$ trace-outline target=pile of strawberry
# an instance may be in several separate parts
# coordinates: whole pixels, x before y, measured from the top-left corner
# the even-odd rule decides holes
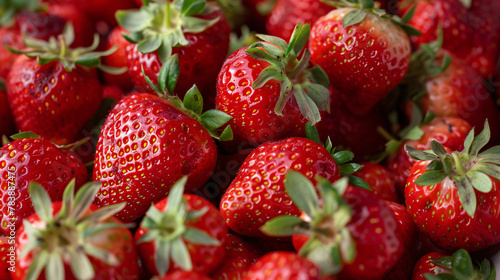
[[[500,92],[497,88],[500,75],[500,0],[197,0],[0,0],[0,133],[3,137],[0,152],[0,279],[238,279],[242,280],[273,279],[495,279],[500,257]]]

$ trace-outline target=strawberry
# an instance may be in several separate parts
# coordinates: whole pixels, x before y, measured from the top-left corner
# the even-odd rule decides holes
[[[354,175],[366,181],[371,188],[375,195],[379,196],[378,197],[387,201],[398,202],[398,197],[396,192],[395,185],[392,174],[386,168],[381,165],[373,163],[366,162],[362,162],[363,168],[352,175]]]
[[[0,279],[7,280],[11,279],[9,271],[15,269],[15,235],[11,236],[0,236]]]
[[[217,209],[209,202],[195,195],[183,194],[185,185],[188,179],[184,176],[172,186],[169,196],[157,203],[149,209],[138,230],[135,235],[138,251],[144,267],[150,274],[163,276],[168,272],[172,272],[176,270],[193,271],[204,274],[208,274],[216,269],[217,265],[221,262],[225,253],[224,244],[227,232],[227,228],[222,217]]]
[[[160,280],[211,280],[211,278],[210,278],[205,275],[192,271],[184,271],[178,270],[176,271],[165,275],[165,276],[157,278],[153,278],[153,279]]]
[[[373,106],[399,84],[406,74],[409,68],[411,47],[409,38],[405,31],[411,32],[411,29],[405,27],[402,19],[385,16],[385,11],[373,8],[373,1],[358,1],[362,4],[347,3],[347,1],[338,1],[337,6],[342,8],[336,9],[318,19],[312,28],[309,43],[311,54],[311,61],[321,66],[326,72],[333,86],[340,90],[340,96],[351,112],[360,115],[368,113]]]
[[[372,279],[380,277],[394,265],[403,253],[403,241],[398,224],[391,209],[387,206],[386,202],[378,198],[372,192],[347,185],[349,180],[345,177],[333,184],[325,179],[319,181],[316,189],[310,180],[298,172],[292,170],[286,173],[286,189],[292,200],[302,211],[301,217],[286,215],[277,217],[267,222],[261,229],[266,234],[272,236],[286,236],[297,234],[305,237],[305,243],[295,241],[294,244],[299,246],[299,255],[309,257],[320,269],[322,275],[338,275],[340,279]],[[319,196],[315,190],[319,189]]]
[[[117,46],[117,50],[113,53],[103,58],[103,63],[106,65],[118,68],[127,67],[127,60],[126,50],[127,46],[132,45],[121,36],[125,31],[122,27],[117,26],[110,32],[107,38],[106,47],[108,49]],[[119,75],[114,75],[106,73],[103,73],[103,78],[106,83],[118,86],[125,90],[129,90],[132,89],[133,85],[132,77],[126,72]]]
[[[288,41],[294,30],[295,26],[299,23],[305,24],[310,23],[312,26],[318,18],[325,15],[333,9],[333,7],[324,3],[319,0],[304,0],[300,1],[294,0],[278,0],[273,7],[270,14],[267,18],[266,27],[268,34],[281,38]]]
[[[440,118],[436,117],[431,121],[418,127],[419,131],[418,135],[412,139],[407,139],[402,141],[398,144],[394,154],[389,157],[387,165],[390,172],[394,175],[394,179],[396,183],[396,190],[404,196],[404,188],[411,169],[416,160],[415,160],[408,156],[404,149],[404,145],[408,145],[421,150],[426,150],[430,149],[431,140],[435,140],[448,147],[455,150],[459,150],[463,148],[463,142],[467,134],[470,130],[472,128],[469,123],[462,119],[458,118]]]
[[[471,1],[443,0],[428,1],[422,0],[399,0],[400,15],[404,13],[411,8],[416,8],[413,17],[408,23],[421,32],[421,36],[416,37],[412,37],[412,41],[417,45],[434,41],[438,36],[439,27],[442,27],[444,40],[443,48],[449,51],[454,55],[463,59],[483,77],[490,77],[496,70],[496,62],[499,57],[500,47],[498,43],[500,39],[500,24],[497,20],[500,2],[487,0]]]
[[[99,56],[110,54],[114,49],[102,53],[90,52],[96,45],[86,48],[68,49],[74,35],[70,24],[57,39],[53,37],[49,42],[28,38],[25,42],[31,48],[26,51],[11,51],[25,55],[19,56],[12,67],[12,71],[7,80],[8,98],[17,127],[23,131],[32,131],[54,143],[64,145],[76,140],[77,134],[98,109],[102,99],[101,87],[96,70],[90,67],[98,67],[110,72],[117,73],[118,69],[107,67],[100,64]]]
[[[7,96],[5,92],[4,84],[0,82],[0,136],[6,135],[10,135],[14,132],[15,128],[14,120],[11,111],[7,98]]]
[[[75,182],[71,180],[64,192],[62,202],[52,202],[49,196],[38,183],[30,183],[29,190],[36,213],[32,215],[23,221],[23,226],[18,230],[16,240],[16,267],[15,272],[11,274],[13,279],[124,279],[139,279],[140,270],[131,232],[112,215],[120,210],[125,205],[119,204],[100,209],[91,204],[94,197],[100,187],[99,183],[93,182],[82,186],[78,192],[74,194]]]
[[[19,228],[22,224],[22,220],[35,212],[30,201],[28,190],[28,185],[31,181],[35,181],[43,186],[53,201],[61,201],[65,186],[73,179],[76,179],[76,188],[78,188],[87,181],[87,171],[84,165],[71,150],[59,147],[46,140],[37,138],[37,136],[29,133],[22,133],[12,136],[15,141],[5,144],[0,150],[0,172],[1,176],[0,183],[0,200],[5,202],[1,204],[1,221],[0,232],[5,235],[9,235],[11,230]]]
[[[248,236],[264,236],[259,229],[265,222],[277,216],[285,214],[298,216],[300,211],[287,194],[284,187],[285,173],[291,169],[297,170],[312,180],[318,175],[332,181],[337,180],[340,176],[337,164],[324,147],[308,139],[292,137],[284,140],[267,142],[256,148],[247,158],[242,165],[237,175],[221,199],[220,210],[229,228],[240,234]]]
[[[304,126],[309,119],[314,124],[320,121],[320,110],[328,110],[329,99],[328,90],[329,85],[327,77],[319,67],[311,67],[309,60],[309,52],[304,49],[304,55],[299,60],[298,56],[306,42],[309,35],[309,25],[298,24],[290,40],[290,44],[279,38],[266,35],[258,35],[266,42],[259,42],[252,45],[248,48],[242,48],[230,55],[222,67],[217,80],[217,88],[216,107],[232,116],[230,123],[234,132],[233,146],[246,146],[255,147],[267,141],[282,139],[293,136],[304,136]],[[229,146],[229,151],[237,148]]]
[[[192,1],[188,0],[176,0],[171,4],[169,0],[162,3],[151,2],[139,10],[118,11],[116,16],[119,24],[131,33],[126,36],[127,40],[133,43],[126,48],[128,68],[129,73],[137,87],[144,91],[152,91],[144,79],[142,69],[147,77],[151,79],[158,77],[160,68],[172,54],[178,54],[180,65],[180,78],[175,93],[181,96],[196,83],[207,103],[213,103],[215,80],[217,72],[212,69],[219,69],[223,62],[228,51],[230,30],[228,24],[218,6],[212,2],[207,3],[203,0]],[[210,104],[207,108],[213,108]]]
[[[407,208],[415,223],[436,245],[447,250],[465,249],[470,252],[474,252],[500,242],[498,234],[500,227],[497,222],[497,211],[495,206],[500,196],[500,184],[499,179],[500,169],[498,162],[499,146],[491,148],[481,153],[478,152],[488,143],[490,132],[487,120],[482,132],[474,138],[474,128],[470,131],[464,142],[464,148],[459,152],[455,150],[446,149],[435,140],[431,141],[432,153],[419,150],[410,146],[405,147],[411,157],[418,160],[414,165],[409,175],[405,189],[405,195]]]
[[[434,252],[427,254],[418,260],[418,261],[415,265],[412,276],[411,280],[426,280],[425,274],[429,274],[448,273],[451,271],[440,266],[433,262],[433,260],[449,256],[448,254],[440,252]]]
[[[128,204],[118,215],[121,220],[131,222],[143,215],[152,203],[157,202],[165,197],[174,183],[184,175],[189,175],[186,191],[192,192],[203,186],[215,168],[217,153],[215,144],[211,136],[217,137],[217,129],[230,119],[228,115],[216,110],[210,110],[202,114],[203,100],[198,88],[194,87],[185,95],[184,104],[178,97],[161,94],[137,93],[123,98],[110,112],[104,124],[97,144],[93,176],[94,180],[104,182],[95,201],[96,205],[102,206],[124,201]],[[164,79],[159,81],[161,89],[151,83],[151,86],[159,90],[171,91],[174,86],[178,67],[177,56],[172,56],[160,70]],[[224,141],[230,128],[221,132],[220,139]]]
[[[267,254],[258,259],[250,268],[247,275],[243,280],[267,280],[290,279],[313,280],[320,280],[320,274],[317,267],[314,263],[307,259],[299,256],[295,253],[291,252],[276,251]]]

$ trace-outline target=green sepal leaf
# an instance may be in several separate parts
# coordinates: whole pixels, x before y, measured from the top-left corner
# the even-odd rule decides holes
[[[330,82],[328,76],[324,70],[318,65],[316,65],[312,68],[308,69],[309,73],[310,73],[310,77],[313,83],[322,85],[323,86],[328,89],[330,86]]]
[[[170,242],[161,238],[157,238],[155,242],[157,250],[155,250],[155,264],[156,268],[159,273],[160,276],[164,276],[166,274],[170,267],[170,260],[171,250],[172,246]]]
[[[97,67],[101,64],[101,60],[99,56],[91,56],[89,57],[83,57],[81,58],[76,60],[75,63],[76,64],[89,67],[93,67],[93,68]]]
[[[205,112],[201,115],[201,124],[208,130],[213,130],[217,129],[221,127],[232,119],[233,118],[229,115],[219,110],[213,109],[212,109]]]
[[[475,172],[469,172],[469,174],[467,174],[467,176],[475,189],[479,191],[484,193],[488,193],[492,190],[493,184],[491,178],[487,175],[481,172],[477,171]]]
[[[475,192],[472,184],[466,176],[465,178],[457,179],[454,180],[457,190],[460,201],[464,209],[470,217],[474,218],[475,213],[477,206],[477,200]]]
[[[432,170],[436,171],[443,170],[444,167],[442,162],[438,161],[432,161],[428,166],[427,164],[426,171],[430,171]],[[448,174],[448,172],[445,173]]]
[[[200,14],[205,8],[206,4],[206,2],[205,1],[193,0],[184,0],[183,3],[181,11],[182,14],[187,17]]]
[[[262,47],[263,47],[262,43],[254,43],[246,50],[244,51],[246,52],[254,59],[266,61],[273,65],[279,64],[279,62],[276,58],[276,56],[273,56],[267,52],[268,51],[261,48]],[[253,86],[254,89],[259,87],[257,87]],[[281,71],[280,69],[279,72]]]
[[[360,169],[364,166],[356,163],[345,163],[347,164],[343,164],[338,167],[341,175],[342,176],[350,175],[360,170]]]
[[[435,258],[431,260],[432,262],[433,263],[443,268],[450,270],[452,269],[452,261],[451,256],[444,256],[446,257]]]
[[[264,34],[257,34],[256,36],[260,39],[267,42],[271,43],[277,46],[283,50],[286,50],[288,46],[287,42],[284,40],[278,37],[268,35]]]
[[[433,152],[438,156],[443,158],[447,156],[449,156],[449,154],[445,149],[442,144],[435,140],[431,140],[431,141],[430,145]]]
[[[42,270],[46,267],[49,260],[49,254],[46,250],[42,250],[33,260],[29,267],[26,277],[27,280],[34,280],[38,279],[40,274]]]
[[[151,80],[146,74],[144,70],[143,65],[141,65],[141,70],[144,78],[149,86],[156,92],[162,92],[162,90],[155,84],[151,81]]]
[[[434,160],[439,160],[441,159],[434,154],[427,151],[422,151],[418,149],[408,145],[405,145],[405,149],[409,156],[414,159],[423,161]]]
[[[403,23],[407,23],[413,18],[417,5],[413,5],[412,8],[411,8],[405,13],[401,19]]]
[[[71,260],[70,264],[71,270],[74,276],[78,279],[91,279],[95,277],[95,272],[91,262],[84,252],[80,251],[77,251],[73,248],[69,248],[68,251],[70,256],[71,256],[70,260]]]
[[[219,141],[229,141],[233,140],[233,134],[232,129],[230,125],[228,125],[223,131],[218,138]]]
[[[284,216],[279,216],[272,219],[266,222],[260,229],[263,233],[269,236],[290,236],[297,233],[296,228],[303,222],[298,216],[294,216],[282,215]]]
[[[140,31],[147,27],[150,23],[150,15],[142,9],[140,10],[125,10],[117,11],[115,15],[117,21],[120,26],[127,30],[131,32],[135,32]]]
[[[168,195],[168,202],[163,210],[167,213],[177,213],[184,203],[183,197],[186,181],[187,183],[188,177],[188,176],[184,175],[186,176],[181,177],[171,188]],[[150,207],[155,207],[156,209],[155,205]]]
[[[294,89],[293,93],[300,111],[305,118],[315,124],[321,120],[321,116],[318,108],[314,101],[307,95],[301,85],[294,85]]]
[[[469,9],[471,7],[472,1],[473,0],[459,0],[466,9]]]
[[[482,148],[489,142],[491,134],[490,131],[488,121],[487,119],[484,124],[484,126],[483,131],[476,136],[473,141],[470,148],[469,153],[472,157],[473,156],[477,155]]]
[[[182,269],[186,271],[191,271],[193,268],[192,260],[188,250],[184,242],[179,238],[172,240],[171,256],[173,262]]]
[[[304,83],[303,86],[308,95],[313,101],[316,105],[320,111],[325,111],[329,112],[330,110],[330,97],[328,88],[325,87],[319,84]]]
[[[345,151],[340,151],[333,154],[332,153],[332,157],[337,164],[338,165],[342,165],[354,159],[354,155],[351,151],[347,150],[343,150]]]
[[[187,91],[183,100],[183,105],[187,108],[194,112],[196,115],[200,115],[202,113],[203,109],[203,98],[200,92],[196,86],[197,85],[193,85],[193,87]]]
[[[308,139],[315,142],[320,145],[323,145],[319,136],[319,134],[316,127],[312,125],[313,124],[309,121],[308,121],[305,126],[305,131],[307,139]]]
[[[500,166],[499,166],[495,164],[484,163],[480,165],[479,166],[477,170],[487,174],[499,180],[500,180]]]
[[[156,36],[151,36],[146,38],[140,42],[139,43],[137,47],[137,50],[142,53],[151,53],[155,51],[160,47],[162,43],[162,39],[160,37]]]
[[[298,23],[295,27],[293,32],[290,38],[290,41],[286,50],[285,54],[287,55],[293,52],[293,53],[296,57],[301,51],[303,49],[309,38],[310,32],[310,24],[306,24],[304,25],[300,23]]]
[[[432,170],[426,172],[419,177],[415,182],[415,184],[423,186],[435,185],[443,181],[447,176],[443,171],[439,170]]]
[[[296,206],[301,210],[305,212],[308,216],[313,217],[319,210],[319,199],[315,189],[313,185],[309,179],[297,171],[289,170],[285,176],[285,188],[288,194]]]
[[[348,176],[349,180],[349,184],[356,187],[370,191],[372,191],[372,189],[368,183],[363,179],[359,177],[355,176]]]
[[[361,7],[365,9],[369,9],[374,8],[374,1],[372,0],[360,0]]]
[[[110,266],[115,266],[119,264],[120,262],[116,256],[112,253],[109,251],[95,246],[89,243],[84,245],[84,252],[89,256],[91,256],[97,259]],[[116,228],[116,223],[115,226]]]
[[[422,33],[418,30],[412,26],[407,24],[402,24],[401,27],[408,35],[413,36],[422,36]]]
[[[466,137],[465,141],[464,142],[464,149],[463,151],[468,154],[470,151],[470,149],[474,140],[475,132],[475,128],[473,127],[470,131]]]
[[[80,219],[90,206],[92,203],[102,184],[101,182],[89,182],[82,186],[77,192],[74,199],[74,206],[72,210],[67,217],[78,219]]]
[[[183,234],[183,238],[187,241],[193,244],[199,245],[214,246],[218,246],[221,244],[220,241],[214,238],[205,232],[193,227],[186,227],[186,229],[184,233]]]
[[[48,279],[60,280],[64,280],[65,276],[63,260],[62,261],[62,256],[57,253],[51,253],[48,258],[47,265],[45,269],[45,278]]]
[[[452,269],[454,276],[458,279],[471,279],[474,274],[474,267],[471,259],[469,254],[468,254],[466,250],[462,249],[457,250],[452,256]]]
[[[43,221],[49,221],[53,219],[52,206],[51,208],[52,203],[51,199],[49,195],[45,189],[38,183],[34,181],[29,183],[28,190],[31,196],[31,200],[35,211],[38,215]]]
[[[30,131],[26,132],[20,132],[9,137],[14,140],[25,139],[39,139],[40,137],[36,134]]]
[[[343,27],[346,28],[353,25],[357,24],[364,20],[365,16],[366,18],[367,13],[365,10],[359,9],[355,9],[357,10],[354,10],[345,15],[343,19],[342,18]]]
[[[403,139],[406,140],[417,140],[421,139],[421,138],[424,134],[423,130],[418,127],[417,125],[407,132]]]

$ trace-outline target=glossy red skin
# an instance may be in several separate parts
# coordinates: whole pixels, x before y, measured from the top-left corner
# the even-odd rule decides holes
[[[5,92],[0,90],[0,136],[5,135],[7,136],[13,134],[15,131],[15,126],[14,121],[10,107],[8,102],[6,93]]]
[[[397,221],[404,244],[404,248],[402,256],[398,261],[383,277],[384,280],[395,280],[408,279],[412,272],[414,265],[418,258],[416,254],[417,252],[418,230],[411,217],[408,213],[405,206],[391,202],[387,202],[388,207],[392,210]]]
[[[386,113],[380,108],[376,106],[366,115],[360,116],[354,114],[348,110],[345,104],[340,98],[341,94],[337,89],[330,88],[330,113],[324,111],[320,112],[322,120],[316,126],[322,141],[325,142],[329,136],[335,147],[351,150],[355,155],[355,160],[365,160],[372,159],[375,155],[379,154],[385,150],[385,145],[387,141],[378,131],[379,126],[389,131],[389,123],[385,117]],[[366,139],[370,139],[370,145],[366,145]]]
[[[254,244],[246,242],[245,240],[232,233],[227,233],[225,244],[226,255],[216,270],[210,276],[215,279],[220,280],[242,280],[247,274],[248,268],[260,257]]]
[[[424,110],[432,112],[441,117],[458,117],[462,118],[468,122],[478,131],[482,131],[485,119],[488,119],[490,123],[500,123],[500,114],[493,101],[488,90],[479,74],[465,61],[456,56],[449,54],[452,58],[451,63],[446,71],[434,77],[429,78],[425,83],[427,93],[420,101]],[[496,125],[491,125],[491,141],[496,141],[500,140],[500,126]],[[442,60],[442,56],[436,60],[440,64]]]
[[[397,152],[397,153],[389,157],[387,165],[389,171],[393,174],[396,185],[396,189],[400,196],[404,196],[404,188],[411,169],[416,160],[410,158],[404,149],[405,144],[421,150],[426,150],[430,149],[430,144],[431,140],[435,140],[453,150],[459,151],[463,149],[463,143],[467,135],[472,128],[472,127],[469,123],[462,119],[449,117],[444,118],[436,117],[431,122],[420,127],[424,132],[423,136],[418,140],[405,140]]]
[[[159,280],[210,280],[213,278],[210,278],[205,275],[192,271],[183,271],[180,270],[173,272],[165,275],[165,276],[157,278]]]
[[[15,236],[11,237],[9,233],[9,236],[0,236],[0,279],[7,280],[11,280],[9,269],[14,266],[15,262],[14,263],[15,255],[11,252],[15,251]],[[11,259],[12,256],[12,261]]]
[[[240,168],[237,176],[233,181],[222,198],[220,205],[220,210],[229,228],[240,234],[247,236],[265,236],[259,229],[265,222],[275,217],[283,215],[299,215],[300,211],[286,193],[284,185],[284,180],[286,172],[291,169],[300,172],[315,183],[315,176],[318,175],[333,182],[340,177],[337,165],[324,147],[308,139],[292,137],[284,140],[268,142],[258,147],[249,155]]]
[[[31,131],[42,137],[60,145],[64,145],[75,141],[79,132],[98,109],[102,99],[102,89],[95,70],[78,66],[70,72],[66,71],[60,62],[54,61],[44,65],[39,65],[35,59],[20,55],[12,67],[12,71],[7,80],[8,97],[17,128],[22,131]]]
[[[229,123],[233,131],[234,139],[229,143],[224,145],[230,150],[236,150],[242,147],[255,147],[265,142],[295,136],[305,136],[304,127],[307,121],[302,115],[293,96],[285,106],[281,116],[275,113],[274,109],[279,98],[281,89],[280,83],[276,79],[269,80],[264,86],[253,90],[252,85],[262,71],[271,64],[267,62],[255,59],[245,52],[246,47],[232,53],[224,63],[217,79],[217,87],[216,108],[232,116]]]
[[[373,193],[378,196],[378,197],[387,201],[395,202],[399,201],[396,191],[395,186],[393,179],[393,175],[384,167],[382,165],[368,162],[362,162],[363,168],[359,171],[353,174],[353,175],[365,180],[372,189]]]
[[[438,26],[442,26],[443,34],[443,48],[463,59],[479,73],[484,77],[490,77],[496,70],[496,62],[499,56],[500,47],[498,43],[500,39],[500,23],[496,20],[499,16],[500,2],[496,1],[486,0],[473,1],[471,6],[468,10],[462,5],[460,1],[450,0],[444,0],[428,1],[418,0],[417,8],[409,24],[421,32],[423,36],[412,36],[412,41],[416,46],[436,40],[437,34]],[[400,16],[409,8],[399,11]]]
[[[88,256],[94,268],[96,274],[93,280],[120,279],[129,279],[134,280],[140,278],[140,268],[138,262],[138,258],[132,234],[126,227],[119,227],[98,232],[94,235],[86,239],[86,241],[101,249],[112,253],[118,258],[119,262],[117,266],[110,266],[91,256]],[[22,257],[20,254],[29,241],[29,238],[23,226],[17,231],[16,242],[16,272],[11,272],[12,280],[19,280],[26,279],[27,273],[37,249]],[[26,219],[39,229],[43,224],[36,213]],[[69,264],[65,262],[64,265],[65,275],[65,279],[71,280],[76,279],[73,275]],[[62,202],[53,202],[52,209],[54,216],[61,210]],[[118,219],[111,217],[101,223],[120,223]],[[86,214],[87,215],[98,209],[92,204]],[[42,270],[38,279],[45,280],[45,270]]]
[[[17,229],[22,223],[22,219],[27,217],[34,212],[28,191],[28,186],[31,181],[35,181],[42,185],[53,201],[58,201],[62,199],[64,189],[73,178],[77,179],[75,186],[77,189],[87,181],[87,171],[84,165],[72,151],[59,149],[53,144],[46,140],[40,139],[23,139],[21,140],[16,140],[0,148],[0,201],[2,201],[0,213],[1,222],[0,227],[0,233],[6,235],[10,235],[12,222]],[[12,189],[12,184],[14,184],[14,189],[9,191],[9,185]],[[15,205],[8,205],[13,201]]]
[[[198,122],[163,99],[155,95],[144,93],[128,96],[120,101],[109,114],[102,129],[97,146],[93,175],[94,181],[102,181],[103,185],[96,198],[95,205],[103,206],[125,201],[128,205],[117,215],[122,221],[131,222],[138,218],[145,213],[152,203],[157,202],[165,197],[174,183],[184,175],[189,176],[185,192],[192,192],[201,187],[209,178],[215,167],[217,155],[215,143],[206,130]]]
[[[187,211],[196,211],[206,207],[208,210],[204,215],[197,219],[185,223],[185,227],[192,227],[205,232],[213,238],[218,240],[221,244],[217,246],[198,245],[190,242],[184,238],[184,241],[190,254],[193,267],[193,271],[206,275],[214,271],[223,259],[226,252],[225,245],[225,241],[228,229],[224,221],[217,208],[206,200],[198,196],[190,194],[184,194],[183,198],[185,199]],[[137,244],[137,249],[145,270],[152,275],[159,275],[155,263],[155,253],[158,249],[153,242],[149,242],[137,243],[140,237],[149,232],[141,225],[135,235],[135,240]],[[166,198],[155,204],[156,208],[163,212],[168,202],[168,198]],[[178,266],[171,261],[168,272],[173,272],[177,270],[182,270]]]
[[[358,115],[367,114],[374,105],[400,83],[408,71],[411,51],[410,40],[402,28],[394,24],[390,19],[384,18],[368,13],[364,20],[360,23],[344,28],[342,22],[345,15],[354,10],[351,8],[344,8],[334,10],[317,20],[311,30],[309,41],[309,49],[311,53],[311,61],[321,66],[329,76],[331,84],[341,91],[341,97],[350,111]]]
[[[14,28],[0,27],[0,42],[2,46],[7,46],[16,49],[21,49],[25,47],[21,36],[18,31],[18,28]],[[10,52],[4,47],[0,48],[0,78],[6,79],[14,62],[19,55],[14,54]]]
[[[433,263],[431,260],[435,258],[439,258],[449,256],[449,255],[444,253],[438,252],[434,252],[426,255],[419,259],[415,266],[413,271],[412,280],[426,280],[425,276],[424,275],[425,273],[436,274],[439,270],[439,273],[450,273],[452,272],[448,270]]]
[[[118,26],[112,30],[108,36],[106,44],[106,49],[109,49],[115,46],[119,48],[113,53],[109,55],[102,58],[103,64],[109,66],[117,68],[122,68],[128,66],[127,61],[126,46],[133,45],[127,41],[122,35],[122,33],[128,33],[124,29]],[[118,86],[125,90],[130,90],[134,85],[132,78],[128,72],[118,75],[109,74],[104,72],[102,73],[105,83],[110,84]]]
[[[313,280],[321,279],[320,276],[319,270],[314,263],[307,259],[297,255],[297,253],[291,252],[276,251],[267,254],[258,259],[250,268],[247,275],[243,280],[267,280],[290,279]]]
[[[318,0],[277,0],[270,14],[267,19],[266,28],[269,35],[276,36],[288,41],[290,38],[297,23],[307,24],[308,23],[312,25],[319,18],[325,15],[335,7],[323,3]]]
[[[178,54],[180,66],[180,75],[174,93],[182,97],[195,83],[203,96],[205,105],[205,109],[213,107],[215,96],[215,82],[218,72],[223,63],[229,48],[229,37],[230,31],[229,26],[222,12],[218,10],[208,15],[200,18],[213,19],[218,17],[219,19],[215,24],[200,33],[185,33],[185,38],[190,43],[186,46],[172,48],[172,54]],[[137,51],[137,44],[131,44],[126,49],[128,67],[128,71],[133,80],[135,85],[140,89],[149,92],[152,90],[145,80],[141,71],[141,64],[146,74],[152,81],[156,82],[161,66],[157,51],[148,54],[144,54]]]
[[[415,180],[421,176],[430,162],[420,161],[413,166],[405,188],[405,195],[407,207],[409,213],[420,230],[427,235],[434,244],[448,251],[455,251],[461,248],[470,252],[474,252],[483,249],[500,242],[498,234],[500,230],[500,225],[497,221],[500,208],[497,202],[500,196],[500,182],[492,177],[493,187],[489,193],[482,193],[475,190],[477,198],[477,208],[473,219],[465,212],[459,199],[457,190],[454,182],[447,177],[440,183],[430,186],[420,186],[415,184]]]

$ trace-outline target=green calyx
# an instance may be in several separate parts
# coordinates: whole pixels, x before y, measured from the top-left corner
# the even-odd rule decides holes
[[[293,234],[303,234],[308,235],[309,239],[300,250],[299,254],[308,258],[317,264],[323,274],[328,275],[336,274],[342,269],[343,263],[352,263],[356,255],[356,245],[347,227],[352,217],[351,209],[342,197],[348,185],[348,179],[344,177],[332,184],[327,179],[319,178],[317,188],[304,176],[298,172],[291,170],[285,176],[285,187],[288,194],[294,203],[305,215],[304,219],[294,216],[280,216],[272,219],[264,224],[260,229],[268,236],[289,236]],[[320,196],[315,192],[318,188]]]
[[[27,139],[40,139],[39,135],[36,134],[30,131],[25,131],[27,132],[20,132],[16,134],[10,136],[10,138],[14,140]],[[82,139],[73,143],[72,143],[65,145],[55,145],[54,143],[55,146],[61,149],[69,149],[72,151],[74,151],[79,147],[85,143],[90,140],[90,137],[86,137]],[[10,143],[10,141],[5,135],[2,139],[2,145],[6,145]]]
[[[373,0],[319,0],[322,2],[329,5],[333,6],[337,8],[356,8],[354,10],[345,15],[345,16],[342,20],[344,27],[352,26],[363,21],[368,13],[374,14],[380,17],[391,19],[394,23],[398,24],[408,35],[422,36],[420,32],[410,25],[408,23],[412,18],[416,8],[415,4],[401,19],[399,16],[393,15],[388,14],[385,10],[378,8],[375,4]]]
[[[17,13],[23,10],[38,11],[44,9],[39,0],[2,0],[0,3],[0,26],[5,27],[9,27],[14,25],[15,20],[14,18]]]
[[[474,264],[470,256],[466,250],[460,249],[451,256],[433,259],[431,261],[436,265],[443,268],[448,271],[451,271],[451,274],[446,272],[438,272],[436,275],[428,273],[424,274],[424,277],[428,280],[468,280],[472,279],[485,280],[494,280],[496,276],[496,271],[495,266],[491,264],[489,260],[485,259],[480,263]]]
[[[180,72],[180,66],[177,54],[169,57],[161,67],[158,78],[158,85],[154,84],[147,76],[142,68],[143,76],[151,88],[161,97],[169,101],[172,105],[186,113],[191,117],[199,122],[207,131],[212,137],[221,141],[229,141],[233,139],[233,133],[231,128],[229,125],[223,128],[225,124],[231,120],[231,116],[219,110],[211,109],[203,112],[203,98],[196,85],[187,91],[183,100],[173,94]]]
[[[208,210],[206,207],[195,211],[188,211],[186,203],[183,197],[184,187],[187,181],[187,176],[184,176],[175,183],[168,196],[168,202],[164,209],[159,209],[152,205],[141,223],[141,227],[148,230],[136,243],[151,242],[155,242],[155,266],[160,276],[164,276],[169,269],[171,261],[181,268],[186,271],[191,271],[193,266],[186,242],[197,245],[220,246],[220,241],[215,239],[205,232],[194,227],[186,226],[186,223],[192,220],[198,219],[204,215]]]
[[[154,2],[148,2],[138,10],[133,10],[117,11],[116,18],[120,26],[129,31],[130,35],[123,35],[129,42],[138,44],[138,51],[145,53],[149,53],[157,51],[161,62],[164,63],[171,56],[173,47],[185,46],[189,44],[183,33],[198,33],[202,32],[216,23],[220,18],[209,20],[196,17],[198,15],[207,15],[218,9],[216,5],[208,5],[205,0],[175,0],[172,2],[169,0]]]
[[[33,206],[42,223],[34,225],[27,220],[23,220],[23,225],[29,240],[19,256],[22,257],[29,253],[33,253],[33,261],[29,268],[26,279],[31,280],[38,279],[41,273],[45,268],[45,279],[65,280],[64,262],[72,261],[68,264],[75,279],[91,279],[96,275],[89,257],[95,258],[111,266],[117,265],[120,261],[111,253],[95,246],[87,240],[101,231],[127,226],[120,223],[104,222],[109,218],[123,209],[124,203],[109,205],[91,213],[86,213],[93,201],[95,196],[100,188],[101,183],[97,182],[88,183],[81,187],[74,196],[75,181],[73,178],[64,191],[62,203],[62,207],[57,215],[53,215],[51,199],[42,186],[35,182],[31,182],[28,189],[30,193]]]
[[[351,175],[354,173],[362,169],[364,166],[359,164],[350,162],[354,159],[354,155],[351,151],[347,150],[340,151],[336,151],[336,147],[333,147],[330,137],[329,136],[325,142],[326,143],[322,143],[317,130],[315,126],[313,126],[311,122],[308,122],[305,127],[306,137],[310,140],[315,142],[320,145],[324,147],[337,164],[341,176],[347,176],[350,185],[371,191],[373,191],[366,181],[361,178]]]
[[[262,87],[270,80],[274,79],[281,83],[281,88],[280,97],[275,107],[275,113],[281,116],[286,104],[293,95],[303,116],[314,124],[321,120],[320,111],[328,111],[330,102],[329,93],[328,89],[330,85],[327,75],[319,66],[310,67],[310,53],[306,48],[302,56],[299,61],[299,55],[307,42],[310,32],[310,24],[303,25],[297,24],[288,44],[280,38],[262,34],[256,35],[265,42],[258,42],[251,45],[246,51],[252,58],[269,62],[271,65],[264,69],[259,76],[253,83],[252,88],[257,89]]]
[[[70,22],[65,27],[64,32],[57,37],[52,37],[47,41],[40,40],[28,37],[23,40],[28,49],[26,50],[15,50],[7,46],[4,46],[11,52],[17,54],[23,54],[29,57],[37,59],[38,64],[42,65],[47,64],[53,61],[59,61],[68,72],[72,71],[78,65],[88,67],[98,68],[103,71],[112,74],[122,74],[128,69],[124,68],[114,68],[101,64],[101,57],[112,54],[117,48],[116,46],[104,52],[93,52],[99,45],[99,34],[94,34],[94,41],[92,45],[88,47],[81,47],[73,49],[68,47],[73,43],[75,37],[73,26]]]
[[[433,139],[431,142],[431,151],[422,151],[410,146],[404,146],[410,157],[422,161],[431,161],[427,168],[427,171],[416,180],[415,184],[424,186],[437,184],[448,178],[454,182],[458,191],[458,195],[463,207],[470,217],[474,217],[477,206],[477,200],[475,191],[486,193],[490,192],[493,186],[492,177],[498,181],[500,178],[500,146],[493,147],[483,152],[479,153],[482,148],[487,144],[490,138],[490,131],[487,119],[483,131],[474,138],[474,129],[471,130],[467,136],[464,143],[464,150],[460,152],[456,151],[448,153],[442,145]]]

